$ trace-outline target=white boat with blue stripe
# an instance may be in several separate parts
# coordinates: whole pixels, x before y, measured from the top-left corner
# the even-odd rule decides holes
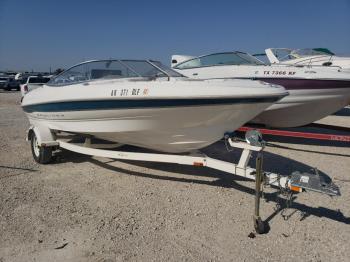
[[[45,141],[54,141],[56,133],[61,131],[108,140],[124,144],[129,144],[160,151],[177,153],[190,151],[202,148],[211,144],[222,138],[225,132],[231,132],[253,118],[269,106],[288,94],[283,87],[252,80],[191,80],[155,61],[147,60],[118,60],[110,59],[89,61],[72,67],[52,79],[45,85],[27,93],[23,98],[22,107],[26,113],[33,128],[40,131],[39,144]]]

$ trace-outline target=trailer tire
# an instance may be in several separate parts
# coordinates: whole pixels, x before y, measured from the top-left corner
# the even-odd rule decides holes
[[[52,149],[51,147],[47,147],[39,146],[38,142],[37,137],[34,131],[32,131],[30,137],[31,145],[31,149],[34,160],[38,163],[43,164],[47,164],[51,162],[52,158]]]

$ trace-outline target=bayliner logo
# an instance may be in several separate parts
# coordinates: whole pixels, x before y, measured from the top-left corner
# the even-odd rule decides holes
[[[66,116],[62,113],[44,113],[38,112],[40,113],[34,113],[34,116],[39,118],[48,119],[58,119],[63,118]]]

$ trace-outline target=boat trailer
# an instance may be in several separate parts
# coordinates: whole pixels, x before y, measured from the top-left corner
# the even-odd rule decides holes
[[[169,154],[155,153],[146,153],[122,151],[117,151],[94,148],[91,142],[91,137],[86,137],[84,145],[79,145],[59,139],[52,141],[45,141],[41,140],[37,145],[41,152],[44,149],[49,147],[50,151],[61,148],[78,153],[94,156],[122,160],[127,160],[144,161],[166,163],[173,163],[181,165],[189,165],[199,167],[207,167],[249,179],[255,180],[255,204],[253,218],[255,231],[259,234],[267,233],[268,229],[267,222],[263,221],[260,215],[260,202],[262,195],[262,189],[263,185],[271,185],[292,194],[293,192],[312,191],[329,195],[330,196],[336,196],[340,195],[339,188],[331,182],[327,183],[317,173],[313,174],[309,173],[301,173],[297,171],[289,175],[282,175],[264,171],[262,167],[263,151],[266,143],[262,139],[262,134],[255,130],[251,130],[246,133],[246,141],[238,141],[230,134],[226,134],[224,139],[227,146],[231,149],[240,149],[242,152],[238,163],[234,163],[212,158],[205,155],[199,156]],[[255,169],[248,166],[248,163],[252,156],[252,152],[257,152]],[[38,132],[33,131],[32,138],[39,135]],[[33,141],[32,144],[32,152],[38,149],[33,149]]]

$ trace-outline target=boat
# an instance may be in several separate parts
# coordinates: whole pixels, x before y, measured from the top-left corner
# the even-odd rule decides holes
[[[174,163],[181,165],[210,168],[247,179],[255,180],[253,224],[255,231],[259,234],[267,233],[269,229],[268,221],[263,221],[260,215],[260,201],[262,194],[262,183],[273,186],[291,194],[307,190],[334,196],[340,195],[339,188],[330,181],[326,181],[315,171],[317,175],[297,172],[285,175],[262,171],[263,150],[266,144],[259,132],[251,130],[245,134],[246,143],[233,137],[231,132],[289,93],[283,87],[258,81],[229,79],[207,80],[191,80],[155,61],[147,60],[93,60],[76,65],[53,78],[46,84],[25,94],[22,101],[22,107],[31,122],[27,137],[31,142],[33,157],[38,163],[45,164],[51,162],[53,150],[62,149],[90,156],[132,161],[143,161],[161,163]],[[227,150],[240,150],[241,154],[237,163],[220,160],[203,154],[178,154],[200,149],[224,137]],[[123,144],[129,144],[168,153],[148,152],[130,149],[125,151],[101,149],[91,142],[91,136]],[[85,143],[79,146],[74,139],[70,139],[71,134],[85,137]],[[256,156],[256,169],[248,165],[254,151]],[[62,133],[67,133],[69,138],[62,138]]]
[[[338,67],[344,69],[350,70],[350,57],[346,57],[336,56],[333,52],[326,48],[310,48],[300,49],[278,48],[269,48],[265,50],[265,54],[260,55],[266,55],[267,59],[272,64],[299,65],[307,65],[320,66],[331,67],[329,66]],[[259,54],[256,55],[259,56]]]
[[[40,145],[49,145],[50,141],[54,141],[57,134],[64,132],[89,137],[93,137],[122,144],[127,144],[164,152],[178,153],[187,152],[203,148],[221,139],[225,133],[233,131],[288,94],[283,87],[250,80],[191,80],[158,62],[150,60],[127,60],[110,59],[106,60],[94,60],[81,63],[70,68],[53,78],[47,83],[25,94],[21,105],[33,128],[32,147],[34,158],[40,156]],[[40,137],[34,136],[40,133]]]
[[[236,51],[230,52],[215,53],[196,57],[177,55],[172,56],[172,68],[178,72],[193,79],[253,79],[284,86],[290,94],[269,107],[256,117],[249,122],[275,128],[285,128],[303,126],[311,123],[336,112],[349,104],[350,100],[350,76],[349,71],[340,69],[339,67],[329,66],[292,65],[276,64],[268,65],[250,54],[243,52]]]

